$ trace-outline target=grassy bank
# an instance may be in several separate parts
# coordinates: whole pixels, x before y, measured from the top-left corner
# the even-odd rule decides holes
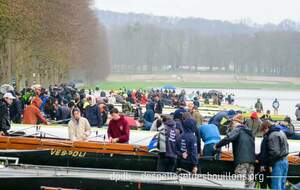
[[[177,87],[178,88],[202,88],[215,89],[219,88],[228,89],[266,89],[287,90],[300,90],[300,84],[275,84],[253,83],[215,83],[193,82],[173,82],[169,83],[163,82],[129,82],[123,81],[125,82],[103,82],[98,84],[97,86],[98,86],[102,89],[107,89],[105,90],[122,88],[124,87],[130,89],[136,89],[140,88],[145,89],[152,88],[161,87],[167,84],[171,84]],[[87,88],[92,88],[96,86],[94,86],[87,86]]]

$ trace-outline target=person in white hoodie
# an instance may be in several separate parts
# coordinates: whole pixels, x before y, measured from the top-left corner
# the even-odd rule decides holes
[[[68,124],[68,128],[69,136],[70,140],[75,141],[87,141],[89,136],[91,135],[91,128],[89,123],[87,119],[83,117],[81,117],[81,114],[80,109],[75,107],[72,111],[72,119]]]

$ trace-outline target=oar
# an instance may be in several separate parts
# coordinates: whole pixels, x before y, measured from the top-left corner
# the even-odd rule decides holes
[[[70,121],[72,119],[70,118],[66,119],[50,122],[52,123],[49,124],[55,124],[63,122]]]

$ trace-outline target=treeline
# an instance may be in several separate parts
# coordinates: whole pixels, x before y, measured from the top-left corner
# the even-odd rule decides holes
[[[78,0],[74,1],[66,0],[0,0],[0,83],[9,83],[16,80],[17,85],[22,87],[33,83],[50,84],[56,84],[74,79],[92,82],[106,78],[109,72],[109,60],[106,37],[105,31],[94,12],[90,9],[91,0]]]
[[[131,73],[142,72],[155,72],[166,71],[170,72],[187,71],[210,71],[229,72],[241,74],[251,74],[281,76],[300,76],[300,33],[296,30],[279,29],[266,31],[260,30],[248,32],[234,33],[225,32],[227,33],[218,32],[210,33],[206,31],[204,32],[199,29],[195,29],[180,27],[167,27],[162,23],[137,22],[132,19],[132,21],[128,21],[126,25],[114,22],[113,27],[109,27],[108,23],[109,38],[112,57],[112,66],[114,72],[127,72]],[[113,20],[110,16],[110,22]]]

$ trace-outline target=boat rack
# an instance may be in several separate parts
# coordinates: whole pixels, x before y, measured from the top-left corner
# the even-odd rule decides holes
[[[15,181],[15,183],[24,183],[24,187],[29,184],[34,185],[38,185],[38,187],[46,186],[51,187],[74,188],[79,189],[83,188],[82,185],[93,184],[98,188],[107,185],[107,187],[116,186],[121,187],[125,185],[130,185],[136,187],[156,187],[160,189],[163,187],[168,189],[172,188],[179,189],[237,189],[244,189],[244,182],[240,180],[222,179],[215,180],[207,178],[202,175],[192,175],[186,173],[182,175],[170,173],[158,172],[134,171],[125,170],[105,169],[83,168],[48,166],[17,164],[19,159],[11,158],[4,158],[4,160],[15,160],[15,164],[10,164],[0,169],[0,184],[4,185],[9,183],[9,181]],[[145,188],[136,188],[140,190]],[[109,189],[108,187],[103,189]]]

